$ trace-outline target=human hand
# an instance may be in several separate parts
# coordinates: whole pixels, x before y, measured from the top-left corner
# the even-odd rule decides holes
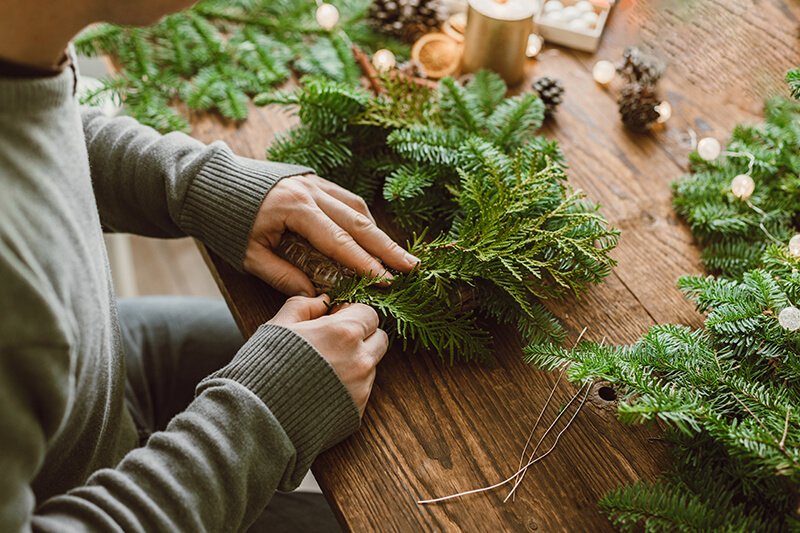
[[[286,295],[315,295],[313,284],[302,271],[275,253],[284,232],[289,230],[305,238],[322,253],[359,274],[392,277],[381,263],[402,272],[408,272],[420,261],[390,239],[376,224],[363,199],[341,187],[315,175],[302,175],[282,179],[267,194],[256,217],[248,242],[243,266],[245,270],[259,277]]]
[[[293,331],[305,339],[328,361],[347,390],[362,415],[371,392],[376,373],[376,367],[388,348],[388,335],[379,327],[379,318],[375,310],[364,304],[346,304],[335,309],[332,314],[327,315],[329,299],[326,294],[315,298],[296,296],[288,299],[284,305],[268,323],[283,326]]]

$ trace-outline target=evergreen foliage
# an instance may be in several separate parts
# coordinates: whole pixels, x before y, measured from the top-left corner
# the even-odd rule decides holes
[[[798,226],[800,155],[800,104],[778,98],[767,103],[765,125],[736,127],[726,150],[734,154],[709,163],[692,156],[695,173],[674,184],[674,204],[705,248],[703,258],[708,269],[723,276],[689,276],[680,278],[677,285],[706,317],[702,331],[674,325],[656,325],[633,346],[608,346],[587,342],[570,351],[554,345],[530,345],[525,352],[530,363],[548,369],[564,367],[571,381],[606,380],[618,391],[620,420],[629,423],[656,421],[665,428],[674,454],[673,468],[655,483],[641,482],[612,491],[599,504],[617,527],[624,530],[669,531],[785,531],[800,529],[797,510],[800,491],[800,332],[783,328],[778,317],[783,309],[800,306],[800,260],[789,252],[787,242]],[[752,174],[757,186],[749,201],[734,197],[729,189],[732,177],[747,172],[750,161],[746,154],[753,154]]]
[[[315,22],[316,3],[309,0],[204,0],[189,10],[168,16],[149,28],[128,28],[105,24],[94,25],[78,36],[75,43],[79,52],[89,55],[110,54],[120,67],[119,72],[103,80],[103,86],[84,97],[86,103],[93,104],[110,94],[125,104],[129,114],[161,131],[188,130],[189,124],[177,103],[182,102],[190,110],[215,110],[230,119],[241,120],[247,117],[249,96],[268,90],[288,80],[293,71],[318,75],[354,85],[359,83],[360,71],[351,53],[351,40],[368,49],[385,46],[404,56],[405,46],[374,33],[364,21],[369,4],[368,0],[334,0],[341,13],[340,27],[348,27],[348,35],[341,30],[325,31]]]
[[[544,299],[579,293],[588,285],[602,281],[614,264],[608,253],[617,243],[617,234],[597,212],[597,206],[566,185],[566,164],[556,143],[534,135],[545,114],[540,99],[534,94],[505,98],[506,86],[497,75],[481,71],[467,87],[448,77],[434,91],[405,78],[383,79],[384,92],[376,96],[351,86],[320,78],[305,78],[299,91],[258,95],[256,103],[294,106],[302,124],[275,142],[268,152],[268,158],[312,166],[322,175],[362,195],[372,206],[381,199],[411,243],[411,252],[422,260],[419,267],[409,275],[398,275],[388,289],[369,278],[346,279],[332,294],[335,301],[362,302],[378,308],[386,318],[385,324],[403,343],[412,342],[451,360],[483,357],[488,353],[490,336],[480,322],[485,316],[517,327],[529,342],[562,341],[564,333],[557,321],[540,303]]]

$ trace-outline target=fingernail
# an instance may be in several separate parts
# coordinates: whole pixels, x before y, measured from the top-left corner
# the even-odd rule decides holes
[[[392,281],[394,278],[393,274],[387,270],[384,270],[383,275],[382,273],[382,278],[387,281]]]
[[[405,253],[405,259],[409,265],[415,266],[420,263],[420,259],[413,255],[409,253]]]
[[[330,296],[326,294],[323,293],[318,297],[322,298],[325,303],[330,303]]]

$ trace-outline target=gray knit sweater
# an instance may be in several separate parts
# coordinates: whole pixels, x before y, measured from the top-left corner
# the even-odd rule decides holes
[[[248,234],[263,197],[277,180],[309,169],[238,158],[221,142],[206,146],[178,132],[162,136],[128,118],[108,119],[96,111],[80,109],[73,94],[74,74],[69,68],[55,77],[29,80],[0,79],[0,532],[29,530],[226,531],[242,529],[258,516],[276,489],[295,488],[317,454],[358,428],[358,411],[331,367],[298,335],[278,326],[262,326],[230,364],[198,384],[195,401],[162,432],[154,434],[144,448],[135,448],[136,434],[123,400],[125,368],[102,230],[162,237],[193,236],[240,268]]]

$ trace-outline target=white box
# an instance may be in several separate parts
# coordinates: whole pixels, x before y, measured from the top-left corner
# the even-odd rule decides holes
[[[594,28],[585,31],[568,28],[565,24],[549,21],[545,22],[543,17],[546,0],[540,6],[534,17],[534,22],[540,35],[545,41],[566,46],[575,49],[588,52],[593,52],[597,50],[613,3],[609,3],[609,7],[603,9],[595,8],[595,11],[598,15],[598,20]],[[561,0],[564,7],[576,4],[578,0]]]

